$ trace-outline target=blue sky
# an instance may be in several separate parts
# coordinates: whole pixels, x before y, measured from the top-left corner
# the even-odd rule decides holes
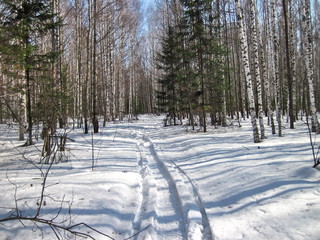
[[[143,25],[144,30],[148,30],[148,26],[147,21],[148,15],[147,11],[149,6],[153,4],[154,4],[154,0],[140,0],[142,4],[143,8],[143,12],[144,16]]]
[[[143,6],[144,6],[144,10],[146,10],[147,9],[149,5],[154,3],[154,0],[140,0]]]

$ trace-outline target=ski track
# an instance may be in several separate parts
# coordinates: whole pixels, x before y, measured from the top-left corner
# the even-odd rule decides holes
[[[136,134],[134,134],[137,140],[136,150],[138,162],[138,167],[141,175],[142,181],[140,188],[141,190],[139,202],[139,206],[133,224],[134,234],[137,234],[135,239],[149,239],[152,237],[149,235],[155,235],[154,227],[154,221],[156,217],[156,211],[155,213],[156,206],[157,192],[155,180],[153,176],[149,167],[149,163],[145,152],[143,148],[143,143]],[[143,231],[140,233],[138,232]]]
[[[158,150],[158,146],[154,144],[143,130],[137,130],[132,134],[136,139],[136,150],[138,162],[138,166],[141,176],[141,188],[138,210],[133,224],[133,228],[136,234],[135,239],[179,239],[202,240],[212,240],[213,236],[204,205],[195,184],[181,168],[172,161],[164,161],[163,156],[159,157]]]
[[[197,231],[202,230],[202,239],[207,240],[215,239],[214,237],[206,211],[200,194],[199,193],[198,188],[192,180],[181,167],[179,167],[174,161],[170,161],[177,171],[173,172],[176,174],[175,178],[182,178],[182,183],[179,188],[181,192],[187,190],[189,194],[191,191],[193,195],[186,194],[185,193],[186,197],[182,199],[185,206],[188,206],[188,211],[189,231],[189,235],[188,235],[190,239],[198,239]]]

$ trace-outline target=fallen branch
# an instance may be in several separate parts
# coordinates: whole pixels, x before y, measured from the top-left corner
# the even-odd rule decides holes
[[[56,235],[58,239],[60,239],[58,235],[56,234],[61,230],[71,233],[73,235],[85,238],[95,239],[90,234],[79,231],[71,230],[74,228],[82,225],[85,226],[95,232],[99,234],[114,240],[114,238],[95,229],[84,223],[80,223],[67,227],[53,222],[53,221],[37,217],[29,217],[18,216],[14,217],[10,217],[2,219],[0,219],[0,223],[2,223],[12,221],[30,221],[34,223],[38,223],[50,226]]]
[[[126,240],[131,239],[135,237],[140,234],[140,233],[144,231],[150,227],[150,225],[148,225],[148,226],[137,232],[133,235],[130,237],[123,239]]]
[[[308,116],[305,118],[307,119],[305,123],[307,125],[308,129],[309,138],[312,151],[312,154],[314,162],[313,168],[315,168],[320,165],[320,160],[319,156],[320,146],[319,147],[317,153],[315,153],[315,141],[312,140],[312,130],[311,128],[308,120]]]

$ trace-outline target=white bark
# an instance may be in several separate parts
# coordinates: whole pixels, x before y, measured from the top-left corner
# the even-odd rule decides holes
[[[263,117],[264,117],[262,97],[261,78],[260,73],[259,60],[258,39],[259,24],[259,21],[257,21],[256,14],[257,10],[256,5],[256,0],[251,0],[251,30],[253,47],[254,57],[254,65],[256,81],[257,90],[258,104],[258,113],[259,123],[260,127],[261,139],[265,139],[265,130]]]
[[[302,0],[303,8],[303,15],[302,17],[304,33],[304,54],[306,66],[307,77],[309,89],[309,97],[310,103],[311,117],[312,131],[315,132],[320,132],[319,121],[318,123],[317,117],[317,113],[315,101],[313,79],[314,70],[312,52],[313,47],[312,49],[311,29],[310,10],[310,1],[308,0],[304,0],[303,2]]]
[[[259,130],[257,124],[255,108],[254,94],[253,93],[252,78],[250,68],[248,49],[248,45],[245,27],[243,19],[243,15],[242,11],[243,11],[240,5],[239,0],[235,0],[236,3],[237,17],[239,32],[240,41],[241,47],[241,52],[244,69],[245,73],[247,90],[248,98],[250,106],[251,123],[252,123],[254,142],[256,143],[260,142]]]
[[[276,25],[275,4],[275,0],[271,0],[271,17],[272,25],[271,23],[272,31],[273,44],[274,56],[274,83],[276,90],[275,98],[276,106],[277,117],[278,127],[278,136],[281,137],[282,135],[282,123],[281,102],[281,88],[279,74],[279,61],[278,50],[279,46],[278,39],[276,31]]]
[[[75,90],[76,96],[75,98],[76,100],[74,112],[77,117],[81,116],[80,111],[81,113],[81,106],[83,105],[82,92],[82,85],[83,87],[82,80],[82,58],[81,39],[83,36],[83,34],[81,34],[82,25],[82,21],[81,4],[79,0],[75,0],[76,20],[76,72],[76,81],[75,86],[76,84]],[[82,126],[81,125],[81,120],[78,119],[78,127]]]
[[[24,94],[20,94],[19,98],[20,104],[19,109],[20,107],[19,112],[20,116],[19,117],[19,141],[21,141],[25,140],[24,135],[25,131],[26,119],[26,96]]]
[[[291,1],[289,1],[289,23],[290,43],[290,60],[292,75],[292,84],[293,104],[293,114],[296,119],[297,114],[296,95],[296,45],[295,43],[297,42],[296,37],[295,30],[295,25],[293,17],[294,12],[293,11],[293,2]]]
[[[269,71],[267,72],[268,78],[265,82],[265,86],[266,84],[267,86],[265,89],[267,95],[268,93],[268,108],[269,106],[268,115],[272,131],[272,134],[276,134],[276,131],[274,121],[274,110],[272,107],[272,98],[274,98],[274,87],[273,82],[274,84],[275,71],[274,60],[273,41],[272,26],[269,2],[268,0],[265,4],[267,19],[267,40],[268,38],[267,45],[267,67]]]

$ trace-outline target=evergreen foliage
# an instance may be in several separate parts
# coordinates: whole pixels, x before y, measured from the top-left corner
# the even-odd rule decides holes
[[[169,27],[168,32],[166,37],[162,41],[162,52],[158,56],[159,65],[158,66],[159,69],[163,70],[163,74],[159,81],[160,87],[161,85],[161,90],[157,92],[159,110],[163,112],[167,112],[169,117],[173,119],[175,125],[176,123],[176,117],[178,109],[179,101],[180,99],[178,98],[177,89],[179,78],[179,71],[181,63],[178,52],[179,52],[179,45],[176,37],[176,33],[171,25]]]
[[[226,54],[221,45],[218,36],[214,36],[212,29],[214,28],[211,14],[212,8],[212,1],[202,0],[197,1],[181,1],[183,8],[183,14],[178,25],[168,27],[167,35],[162,39],[162,51],[159,55],[158,60],[160,68],[164,73],[158,81],[162,90],[158,92],[158,105],[161,110],[167,112],[169,117],[173,119],[174,124],[176,124],[176,116],[189,115],[190,123],[194,128],[194,117],[199,116],[201,126],[204,132],[206,131],[206,119],[208,113],[217,112],[221,111],[222,92],[224,91],[224,82],[225,68],[222,59]]]
[[[40,43],[44,41],[44,37],[48,34],[54,34],[55,29],[60,25],[60,20],[53,12],[52,6],[50,2],[43,0],[0,0],[0,4],[3,8],[0,20],[0,52],[2,63],[2,73],[20,80],[18,85],[20,93],[26,96],[26,107],[28,127],[28,138],[26,145],[32,145],[32,130],[34,119],[34,111],[33,107],[37,105],[32,98],[32,90],[37,80],[41,86],[47,86],[41,90],[44,98],[52,97],[47,95],[55,89],[48,82],[52,75],[52,66],[60,53],[56,51],[51,47],[45,51],[39,47]],[[38,105],[44,99],[39,98]]]

